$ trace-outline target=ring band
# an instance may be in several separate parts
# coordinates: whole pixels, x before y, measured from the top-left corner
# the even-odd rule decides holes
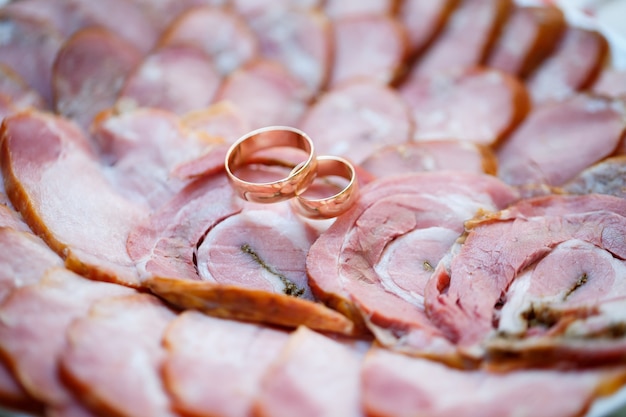
[[[225,160],[225,167],[230,183],[238,195],[245,200],[260,203],[273,203],[288,200],[298,195],[308,188],[315,178],[317,170],[317,161],[312,140],[303,132],[295,128],[283,126],[271,126],[252,131],[242,137],[229,148]],[[262,183],[249,182],[241,179],[234,174],[236,170],[250,163],[251,157],[259,151],[277,147],[291,147],[303,150],[308,154],[308,158],[303,163],[297,164],[287,177],[277,181]]]
[[[308,199],[300,195],[291,201],[292,206],[298,214],[311,219],[326,219],[336,217],[347,211],[358,197],[358,182],[356,178],[355,170],[351,163],[342,158],[334,156],[321,156],[317,158],[317,178],[329,176],[336,176],[345,178],[350,182],[339,192],[327,198],[315,199]]]

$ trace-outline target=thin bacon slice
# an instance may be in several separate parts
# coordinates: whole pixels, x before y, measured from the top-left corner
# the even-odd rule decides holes
[[[493,69],[478,67],[426,77],[415,78],[402,85],[400,92],[408,104],[413,116],[415,127],[414,140],[450,139],[463,140],[489,146],[499,143],[522,121],[530,109],[530,100],[524,85],[516,78],[506,73]]]
[[[74,321],[67,330],[67,345],[60,356],[60,371],[64,379],[75,394],[90,409],[100,414],[132,417],[141,415],[150,416],[174,416],[169,398],[163,385],[160,370],[166,355],[162,342],[163,335],[170,322],[176,317],[175,313],[150,294],[133,294],[104,299],[94,304],[86,314]]]
[[[51,248],[65,259],[67,267],[81,274],[99,280],[111,281],[132,285],[138,285],[137,271],[126,250],[126,238],[132,226],[145,216],[145,210],[123,198],[107,181],[87,139],[76,126],[62,118],[43,113],[29,112],[15,115],[5,119],[2,129],[1,165],[9,197],[32,230],[42,237]]]
[[[163,340],[167,353],[163,366],[164,383],[173,401],[173,406],[180,414],[200,416],[246,417],[250,415],[254,399],[259,395],[261,379],[271,364],[279,355],[288,338],[288,333],[266,327],[229,320],[217,319],[195,311],[186,311],[171,322],[166,331]]]
[[[113,106],[127,76],[140,61],[142,57],[141,52],[129,42],[114,33],[102,28],[89,28],[78,31],[66,41],[56,57],[53,70],[53,85],[56,111],[62,115],[75,121],[84,129],[88,131],[95,116],[100,112]]]

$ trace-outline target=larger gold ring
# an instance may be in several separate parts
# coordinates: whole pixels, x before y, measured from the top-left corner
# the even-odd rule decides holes
[[[271,126],[255,130],[242,137],[229,148],[225,160],[225,167],[230,183],[239,196],[245,200],[260,203],[273,203],[288,200],[300,194],[310,186],[316,175],[317,161],[312,140],[303,132],[295,128],[283,126]],[[287,177],[277,181],[261,183],[248,182],[234,174],[239,169],[250,163],[254,154],[263,150],[277,147],[293,147],[308,153],[308,157],[304,162],[297,164]]]
[[[291,201],[292,206],[297,213],[308,218],[315,219],[325,219],[337,217],[351,208],[358,197],[358,183],[355,170],[352,164],[343,158],[332,156],[318,156],[317,178],[333,176],[341,177],[348,180],[347,185],[337,193],[329,197],[316,199],[310,199],[300,195]]]

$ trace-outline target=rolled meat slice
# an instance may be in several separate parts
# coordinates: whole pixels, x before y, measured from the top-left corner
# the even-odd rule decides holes
[[[436,266],[464,230],[463,223],[482,211],[505,207],[517,198],[517,194],[510,188],[491,176],[450,171],[445,172],[422,173],[379,179],[363,187],[360,199],[353,209],[343,215],[316,240],[308,254],[307,265],[311,288],[316,296],[355,321],[356,325],[367,325],[384,346],[418,355],[438,357],[453,361],[457,359],[455,349],[427,316],[424,310],[424,289]]]
[[[125,416],[174,416],[171,401],[164,387],[160,370],[167,354],[161,342],[166,328],[177,315],[153,296],[148,294],[133,294],[104,299],[92,305],[88,313],[77,319],[67,328],[67,344],[60,357],[60,373],[76,396],[81,399],[88,408],[100,414],[104,410],[108,415]]]
[[[342,18],[333,21],[335,49],[335,57],[332,65],[329,86],[331,88],[347,83],[363,79],[375,81],[384,84],[390,84],[397,80],[404,68],[408,54],[408,38],[404,27],[393,17],[386,15],[364,15]]]
[[[96,300],[133,293],[132,289],[117,285],[87,280],[63,268],[49,268],[38,283],[22,287],[13,291],[0,308],[0,350],[22,385],[31,396],[45,403],[47,407],[58,408],[74,401],[72,395],[64,385],[58,372],[58,362],[65,347],[65,331],[73,320],[84,315]]]
[[[360,407],[361,389],[360,371],[364,347],[357,344],[343,343],[313,331],[305,327],[300,327],[297,331],[293,332],[275,360],[264,375],[260,391],[254,406],[254,415],[260,417],[288,417],[296,415],[304,417],[323,416],[347,416],[359,417],[363,415]]]
[[[320,96],[304,115],[299,127],[313,139],[318,153],[342,156],[356,163],[360,163],[379,149],[387,145],[404,143],[411,138],[413,127],[408,107],[396,91],[384,85],[370,81],[362,81],[344,84],[331,90]]]
[[[556,7],[547,5],[548,6],[523,7],[515,6],[502,32],[490,53],[486,63],[489,66],[523,78],[527,76],[545,59],[553,52],[566,28],[565,18],[561,10]]]
[[[461,2],[452,14],[442,32],[433,43],[414,64],[410,72],[410,78],[424,76],[430,76],[438,73],[468,68],[483,64],[500,30],[508,15],[511,4],[510,0],[460,0]]]
[[[188,311],[183,313],[170,323],[165,332],[163,342],[167,351],[162,368],[164,384],[173,401],[173,408],[181,414],[199,416],[250,417],[253,403],[261,391],[261,380],[266,371],[279,355],[290,336],[286,332],[266,327],[229,320],[214,318],[195,311]]]
[[[610,394],[619,388],[624,378],[624,367],[594,369],[580,372],[553,370],[523,370],[501,373],[480,370],[466,371],[450,368],[442,364],[418,358],[412,358],[381,349],[374,349],[366,355],[362,372],[363,388],[362,392],[363,406],[366,414],[384,417],[399,417],[419,415],[438,417],[462,414],[469,417],[499,417],[505,415],[531,415],[539,417],[565,417],[584,414],[596,398]]]
[[[614,153],[623,136],[626,125],[624,121],[624,108],[620,102],[605,98],[580,94],[563,101],[535,107],[520,126],[502,145],[497,151],[499,166],[498,176],[509,184],[523,186],[535,184],[544,184],[552,186],[560,186],[572,179],[586,168]]]
[[[496,358],[504,352],[505,360],[518,359],[525,363],[542,363],[565,362],[575,366],[618,360],[626,356],[626,343],[622,333],[613,331],[625,322],[619,309],[623,307],[626,289],[623,236],[626,229],[626,205],[623,199],[606,195],[592,194],[581,196],[549,196],[526,201],[473,224],[463,243],[438,267],[426,288],[426,308],[431,319],[469,355],[482,355],[485,348]]]
[[[574,178],[566,183],[562,188],[565,192],[575,194],[589,194],[596,193],[613,195],[622,198],[626,198],[626,185],[624,182],[626,178],[626,155],[621,155],[605,159],[587,168]]]
[[[126,238],[132,226],[147,214],[145,209],[122,197],[107,181],[98,160],[87,139],[77,127],[63,118],[43,113],[29,112],[18,114],[5,119],[2,129],[3,142],[0,151],[1,164],[8,195],[14,205],[34,232],[41,236],[52,249],[63,257],[68,268],[94,279],[117,282],[129,285],[139,285],[136,267],[126,251]]]
[[[437,37],[445,26],[449,17],[453,12],[458,3],[458,0],[441,0],[437,1],[427,0],[405,0],[400,3],[400,9],[396,17],[406,26],[409,39],[409,53],[411,57],[419,56]]]
[[[209,56],[199,49],[188,46],[170,46],[157,49],[147,56],[135,70],[129,74],[120,92],[116,106],[123,110],[141,107],[149,107],[162,109],[178,114],[184,114],[191,111],[205,108],[210,105],[221,82],[221,78]]]
[[[495,145],[501,141],[516,128],[530,110],[530,100],[524,85],[516,78],[499,70],[484,68],[472,68],[464,70],[448,72],[427,77],[414,78],[401,86],[400,93],[409,105],[415,124],[414,140],[451,139],[468,141],[483,145]]]
[[[131,70],[142,60],[142,54],[134,45],[114,33],[102,28],[88,28],[77,32],[65,42],[56,57],[52,73],[54,93],[55,108],[58,113],[76,122],[87,132],[96,115],[100,112],[113,106],[124,83]]]
[[[390,145],[380,149],[362,162],[361,167],[378,178],[424,171],[455,170],[495,175],[497,170],[497,162],[494,153],[488,147],[465,141],[451,140],[432,140],[426,141],[408,142],[396,145]]]
[[[248,122],[252,129],[275,125],[295,126],[308,106],[311,96],[306,86],[297,79],[280,64],[269,60],[257,60],[232,73],[224,81],[216,95],[215,101],[227,101],[233,104]]]
[[[559,101],[571,96],[575,93],[591,86],[600,73],[608,53],[608,43],[601,33],[581,28],[569,27],[564,33],[556,49],[536,70],[532,72],[527,80],[527,86],[532,98],[535,103],[543,103],[549,101]]]
[[[334,55],[334,48],[332,28],[329,19],[320,11],[314,8],[281,7],[277,6],[269,8],[265,6],[256,13],[245,15],[259,42],[261,57],[278,62],[290,73],[292,77],[305,87],[309,97],[313,97],[326,85],[330,73]]]
[[[179,45],[189,45],[194,46],[203,51],[210,57],[215,69],[224,77],[258,56],[259,50],[259,45],[254,33],[243,18],[233,10],[221,7],[199,6],[188,10],[177,17],[163,34],[160,40],[160,45],[164,46]]]

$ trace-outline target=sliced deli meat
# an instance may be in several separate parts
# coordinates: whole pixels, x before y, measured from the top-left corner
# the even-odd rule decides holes
[[[459,0],[441,0],[437,1],[425,0],[405,0],[400,3],[397,17],[404,25],[407,31],[409,42],[409,56],[414,57],[422,53],[425,49],[439,34],[457,5]]]
[[[625,182],[626,176],[626,155],[620,155],[605,159],[591,166],[566,183],[562,188],[568,193],[575,194],[589,194],[596,193],[613,195],[622,198],[626,198],[626,186]]]
[[[363,187],[360,199],[352,209],[341,217],[316,240],[308,254],[307,265],[311,287],[316,296],[355,321],[357,325],[367,325],[383,345],[416,354],[454,359],[457,352],[439,329],[432,323],[424,310],[424,290],[436,266],[463,231],[463,223],[482,211],[505,207],[517,198],[517,193],[491,176],[450,171],[412,174],[381,179]]]
[[[486,68],[472,68],[461,71],[456,71],[410,80],[401,86],[400,91],[410,108],[415,122],[414,140],[453,139],[469,141],[483,145],[494,145],[503,140],[524,118],[530,109],[530,99],[524,86],[517,78],[498,70]]]
[[[132,226],[147,214],[144,209],[122,197],[108,182],[86,137],[75,125],[62,118],[39,112],[25,112],[6,118],[2,128],[2,145],[0,153],[7,194],[28,225],[65,259],[67,267],[95,279],[137,285],[139,281],[135,266],[126,250],[126,239]]]
[[[88,28],[77,32],[65,42],[56,57],[53,70],[54,106],[58,113],[78,123],[83,129],[88,130],[95,116],[100,112],[113,106],[128,75],[142,58],[141,52],[132,44],[111,31],[101,28]]]
[[[486,347],[494,354],[505,352],[528,361],[569,361],[576,364],[599,363],[623,358],[626,354],[623,333],[612,331],[625,320],[619,310],[623,304],[625,257],[624,232],[626,225],[626,205],[622,199],[607,195],[592,194],[580,196],[550,196],[527,200],[475,223],[464,240],[436,270],[426,289],[426,308],[431,319],[469,355],[481,355]]]
[[[361,375],[363,383],[362,397],[364,410],[369,415],[389,417],[399,417],[419,415],[440,416],[463,415],[467,416],[498,417],[505,415],[529,415],[550,417],[584,415],[595,398],[614,392],[622,383],[624,376],[624,368],[590,370],[582,372],[551,370],[524,370],[502,373],[479,370],[465,371],[451,368],[436,362],[400,355],[380,349],[374,349],[366,355]]]
[[[167,351],[163,366],[163,377],[165,386],[173,401],[173,408],[180,413],[186,415],[204,416],[245,417],[251,415],[252,405],[261,392],[261,381],[270,366],[277,358],[287,342],[289,336],[287,332],[257,325],[210,317],[199,312],[187,311],[178,316],[167,328],[162,341]]]
[[[333,19],[336,19],[348,16],[371,15],[395,15],[398,1],[394,0],[363,0],[359,1],[341,0],[326,0],[324,3],[324,12]]]
[[[413,127],[409,109],[397,92],[387,86],[369,81],[362,81],[349,83],[331,90],[320,96],[304,115],[299,127],[313,139],[318,153],[335,155],[345,157],[358,164],[379,149],[387,145],[404,143],[411,138]]]
[[[239,68],[252,59],[257,57],[259,50],[258,41],[254,33],[242,16],[227,8],[222,7],[200,6],[188,10],[177,17],[163,34],[160,41],[162,46],[181,45],[188,45],[193,46],[203,51],[209,56],[219,74],[224,76]]]
[[[615,152],[626,128],[624,104],[616,100],[585,95],[577,95],[561,102],[551,103],[534,108],[517,130],[507,139],[497,151],[499,166],[498,176],[511,185],[545,184],[555,186],[562,185],[573,178],[583,170]]]
[[[300,416],[351,416],[358,417],[363,415],[360,404],[360,374],[363,348],[355,343],[337,341],[304,327],[292,333],[283,349],[264,375],[259,395],[254,407],[254,416],[290,417],[296,414]]]
[[[0,64],[0,117],[4,117],[15,112],[28,108],[45,109],[47,106],[42,96],[29,86],[21,76],[5,64]]]
[[[61,373],[71,389],[84,403],[88,408],[97,412],[104,409],[108,415],[127,416],[149,415],[154,416],[174,416],[171,406],[171,401],[164,388],[160,370],[166,354],[161,342],[164,333],[169,323],[176,317],[175,313],[153,296],[148,294],[135,294],[104,299],[93,305],[87,314],[73,322],[67,331],[67,344],[60,358]]]
[[[604,67],[600,74],[593,84],[590,89],[593,93],[616,98],[626,98],[626,69],[617,69],[609,67]]]
[[[123,110],[141,107],[151,107],[170,111],[178,114],[182,114],[207,107],[211,104],[221,81],[221,77],[209,56],[199,49],[186,46],[171,46],[159,48],[148,55],[128,77],[120,93],[116,106]]]

